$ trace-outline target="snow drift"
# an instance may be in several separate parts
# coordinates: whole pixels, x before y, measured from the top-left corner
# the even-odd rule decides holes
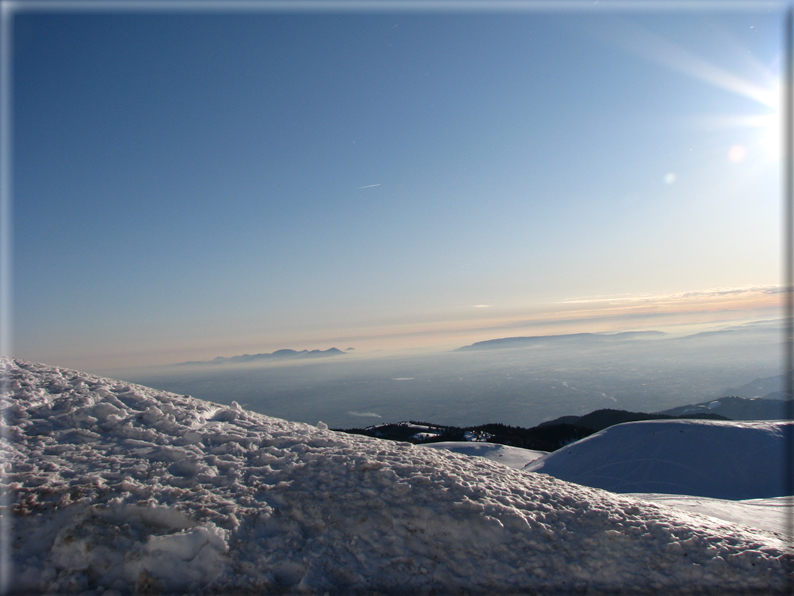
[[[525,470],[545,473],[567,481],[620,493],[657,493],[678,494],[735,500],[768,498],[785,496],[785,427],[793,422],[747,422],[696,420],[661,420],[625,423],[608,428],[528,464]]]
[[[693,513],[683,513],[539,474],[529,474],[480,458],[346,434],[282,420],[127,383],[40,364],[3,360],[5,387],[1,399],[7,429],[2,440],[4,515],[12,514],[13,592],[102,593],[106,596],[129,593],[391,593],[596,593],[600,592],[667,593],[784,592],[791,562],[781,535],[724,523]]]
[[[443,449],[470,456],[483,457],[515,469],[523,469],[530,463],[548,454],[548,452],[519,448],[506,445],[478,441],[466,442],[445,442],[427,443],[421,446],[436,449]]]

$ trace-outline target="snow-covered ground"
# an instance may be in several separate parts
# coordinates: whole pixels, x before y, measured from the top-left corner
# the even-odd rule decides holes
[[[568,481],[612,491],[685,511],[696,512],[731,522],[782,533],[790,530],[789,521],[794,513],[794,500],[784,495],[785,433],[786,422],[731,422],[700,420],[663,420],[627,423],[611,427],[541,458],[536,458],[525,467],[526,471],[543,472]]]
[[[454,442],[440,442],[424,444],[424,447],[447,450],[469,456],[483,457],[515,469],[524,469],[529,463],[549,454],[548,452],[525,449],[486,442]]]
[[[671,507],[684,511],[696,512],[730,522],[780,533],[785,533],[789,531],[789,521],[794,513],[794,500],[790,497],[780,497],[768,499],[734,500],[719,499],[682,495],[645,493],[627,494],[632,497]]]
[[[7,390],[2,397],[6,428],[2,443],[4,470],[2,485],[12,512],[12,591],[91,594],[156,593],[397,593],[401,594],[496,593],[784,593],[792,558],[781,535],[566,482],[543,474],[526,473],[484,458],[329,431],[326,426],[292,423],[243,410],[47,365],[3,360]]]
[[[794,514],[794,499],[790,497],[761,498],[744,500],[720,499],[680,494],[646,493],[627,493],[627,496],[656,503],[688,512],[695,512],[722,520],[780,533],[789,532],[789,521]],[[530,464],[549,454],[544,452],[485,442],[476,443],[466,442],[439,442],[423,446],[432,448],[444,449],[471,456],[483,457],[515,469],[528,468]],[[737,459],[735,455],[729,456],[727,451],[723,451],[723,456]],[[607,433],[607,437],[612,438],[615,433]],[[628,468],[624,472],[631,473],[632,469]],[[691,445],[691,449],[697,449],[697,445]]]
[[[681,494],[733,500],[771,498],[785,495],[785,426],[794,423],[781,421],[745,422],[702,420],[656,420],[620,424],[606,429],[536,460],[529,464],[524,470],[546,473],[564,480],[620,493],[652,493]]]

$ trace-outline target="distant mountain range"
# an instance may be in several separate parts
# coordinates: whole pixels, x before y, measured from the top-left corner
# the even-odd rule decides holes
[[[765,378],[758,378],[740,387],[734,388],[729,388],[724,391],[724,395],[736,395],[750,397],[758,397],[763,396],[767,398],[778,399],[785,399],[785,393],[782,398],[770,394],[777,394],[786,391],[787,381],[794,375],[794,371],[790,371],[788,375],[784,374]]]
[[[790,401],[777,396],[786,396],[782,393],[774,393],[764,398],[751,398],[736,396],[728,396],[698,404],[683,406],[666,410],[662,414],[674,416],[685,416],[709,413],[718,414],[732,420],[778,420],[786,418]]]
[[[544,422],[530,429],[502,424],[487,424],[465,428],[421,422],[405,422],[380,424],[361,429],[339,429],[345,432],[417,444],[456,441],[483,441],[527,449],[551,452],[609,427],[628,422],[679,419],[688,419],[761,421],[786,419],[791,401],[785,399],[785,394],[773,393],[763,398],[728,396],[697,404],[692,404],[654,413],[644,413],[610,409],[601,409],[582,416],[571,415]],[[758,379],[762,382],[768,379]]]
[[[344,355],[344,352],[334,347],[327,350],[304,350],[298,351],[290,349],[282,349],[269,353],[263,353],[251,355],[247,354],[230,357],[220,357],[207,361],[190,361],[177,364],[177,366],[192,365],[214,365],[232,363],[237,364],[273,360],[300,359],[320,358],[325,357]]]
[[[599,431],[614,425],[623,423],[650,420],[658,420],[676,418],[700,418],[720,420],[727,420],[725,416],[708,410],[704,411],[674,413],[641,413],[610,409],[601,409],[582,416],[565,416],[542,423],[538,427],[549,427],[564,424],[573,425],[586,428],[593,431]]]
[[[589,333],[582,333],[542,336],[512,337],[481,341],[470,345],[459,348],[454,351],[471,351],[513,348],[520,348],[551,343],[584,342],[594,344],[604,342],[610,342],[640,339],[658,339],[668,334],[658,331],[640,331],[638,332],[624,332],[611,334]]]
[[[583,333],[537,336],[511,337],[481,341],[470,345],[459,348],[455,351],[472,351],[530,347],[539,345],[567,343],[594,344],[609,342],[652,339],[671,338],[670,334],[654,330],[647,331],[608,333]],[[681,337],[675,338],[675,341],[691,344],[701,341],[709,341],[740,333],[745,337],[768,339],[780,342],[781,320],[763,321],[721,329],[701,332]],[[755,394],[763,395],[775,389]]]
[[[648,414],[617,410],[605,409],[593,412],[584,416],[568,416],[553,420],[528,429],[495,423],[463,428],[459,427],[420,422],[405,422],[380,424],[364,428],[346,429],[337,429],[348,433],[419,444],[455,441],[483,441],[534,450],[551,452],[606,428],[622,423],[648,420],[693,419],[727,420],[724,416],[711,412],[698,412],[684,415]]]

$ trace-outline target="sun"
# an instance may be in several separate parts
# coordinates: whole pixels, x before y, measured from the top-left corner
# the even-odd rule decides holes
[[[768,161],[776,162],[780,160],[782,155],[782,138],[783,122],[781,109],[782,101],[782,85],[778,79],[765,93],[754,94],[753,99],[757,100],[763,113],[744,118],[744,125],[755,129],[759,132],[754,143]]]
[[[747,83],[744,89],[738,88],[731,89],[757,102],[753,114],[740,116],[714,117],[708,119],[711,125],[717,128],[741,130],[734,144],[725,148],[725,154],[728,160],[736,164],[740,163],[751,157],[757,162],[776,163],[780,161],[783,152],[782,141],[783,119],[780,107],[782,103],[782,86],[777,82],[770,85],[768,89],[762,90]]]
[[[782,85],[778,82],[773,83],[765,90],[746,82],[743,86],[736,85],[730,90],[758,102],[752,115],[710,118],[711,123],[717,127],[727,129],[741,129],[745,131],[737,138],[737,142],[725,150],[727,159],[737,164],[752,156],[762,162],[777,163],[782,157],[782,136],[783,124],[781,108],[782,102]]]
[[[780,161],[782,153],[782,94],[783,88],[780,73],[774,65],[779,65],[780,57],[768,64],[752,59],[748,59],[755,74],[753,81],[738,73],[734,69],[716,64],[702,56],[691,52],[657,33],[643,29],[635,28],[633,39],[641,39],[642,43],[627,43],[626,48],[650,61],[670,70],[750,100],[754,107],[742,114],[701,116],[701,123],[709,128],[743,129],[742,134],[737,134],[734,141],[724,149],[725,159],[737,164],[758,158],[767,163]]]
[[[779,161],[782,155],[782,137],[783,121],[780,113],[777,109],[774,113],[761,116],[758,117],[758,124],[761,128],[762,132],[759,143],[768,158],[773,161]]]

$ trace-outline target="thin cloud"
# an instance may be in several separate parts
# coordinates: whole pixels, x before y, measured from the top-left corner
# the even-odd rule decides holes
[[[571,304],[610,303],[624,303],[653,302],[677,300],[684,300],[693,298],[712,297],[758,293],[769,294],[776,294],[785,290],[780,286],[752,286],[733,288],[717,288],[699,291],[692,291],[661,295],[638,295],[632,294],[610,295],[604,295],[562,300],[557,304]]]
[[[376,187],[381,186],[381,185],[379,182],[378,184],[374,184],[358,187],[358,190]]]
[[[379,414],[372,412],[349,411],[348,414],[353,416],[369,418],[383,418]]]
[[[489,304],[477,304],[475,305],[471,305],[475,308],[490,308],[493,306]]]

